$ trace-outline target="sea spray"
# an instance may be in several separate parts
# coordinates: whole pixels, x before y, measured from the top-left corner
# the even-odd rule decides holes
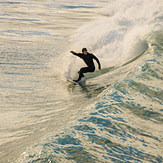
[[[151,33],[150,32],[158,30],[162,28],[162,24],[160,20],[162,13],[163,4],[161,0],[156,0],[158,1],[153,0],[149,2],[148,0],[143,1],[139,0],[137,1],[131,0],[119,1],[115,1],[109,2],[107,7],[99,10],[99,14],[105,15],[104,17],[81,26],[71,38],[72,45],[69,49],[74,49],[75,51],[80,52],[82,47],[87,47],[89,51],[96,55],[100,60],[103,68],[112,67],[121,65],[130,60],[136,56],[141,54],[145,52],[148,47],[148,43],[146,40],[147,35]],[[70,66],[65,68],[70,70],[68,74],[74,76],[74,73],[80,68],[81,64],[79,61],[75,61],[75,58],[73,58],[74,62],[67,64]],[[73,64],[76,64],[75,70]],[[73,71],[73,73],[70,72]]]

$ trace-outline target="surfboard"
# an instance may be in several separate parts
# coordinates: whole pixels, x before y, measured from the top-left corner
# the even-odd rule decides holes
[[[86,80],[83,76],[83,78],[80,78],[82,79],[77,82],[73,81],[74,80],[70,78],[66,78],[68,79],[66,80],[76,85],[77,84],[78,84]]]
[[[79,84],[79,82],[76,82],[74,81],[70,78],[69,78],[66,80],[74,84]]]

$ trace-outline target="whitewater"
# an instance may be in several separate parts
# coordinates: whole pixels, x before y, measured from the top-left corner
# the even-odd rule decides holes
[[[80,163],[91,162],[163,162],[163,9],[163,0],[102,0],[98,1],[88,0],[79,0],[75,1],[65,0],[21,1],[23,0],[0,0],[0,104],[0,162],[4,163],[9,162],[76,162]],[[96,72],[85,74],[86,82],[79,85],[70,84],[67,80],[67,76],[77,80],[78,74],[78,70],[85,65],[83,61],[70,53],[70,51],[81,52],[82,47],[86,47],[90,53],[92,53],[99,58],[102,69],[99,71],[96,63]]]

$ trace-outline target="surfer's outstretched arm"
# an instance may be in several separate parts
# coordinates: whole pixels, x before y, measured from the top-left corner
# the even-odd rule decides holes
[[[78,56],[79,58],[82,54],[81,53],[77,53],[73,51],[70,51],[70,53],[73,53],[71,54]]]
[[[72,51],[69,52],[75,55],[78,54],[76,52]]]

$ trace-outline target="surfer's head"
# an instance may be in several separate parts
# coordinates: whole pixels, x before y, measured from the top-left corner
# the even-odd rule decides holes
[[[87,49],[86,48],[82,48],[82,50],[83,54],[87,55]]]

